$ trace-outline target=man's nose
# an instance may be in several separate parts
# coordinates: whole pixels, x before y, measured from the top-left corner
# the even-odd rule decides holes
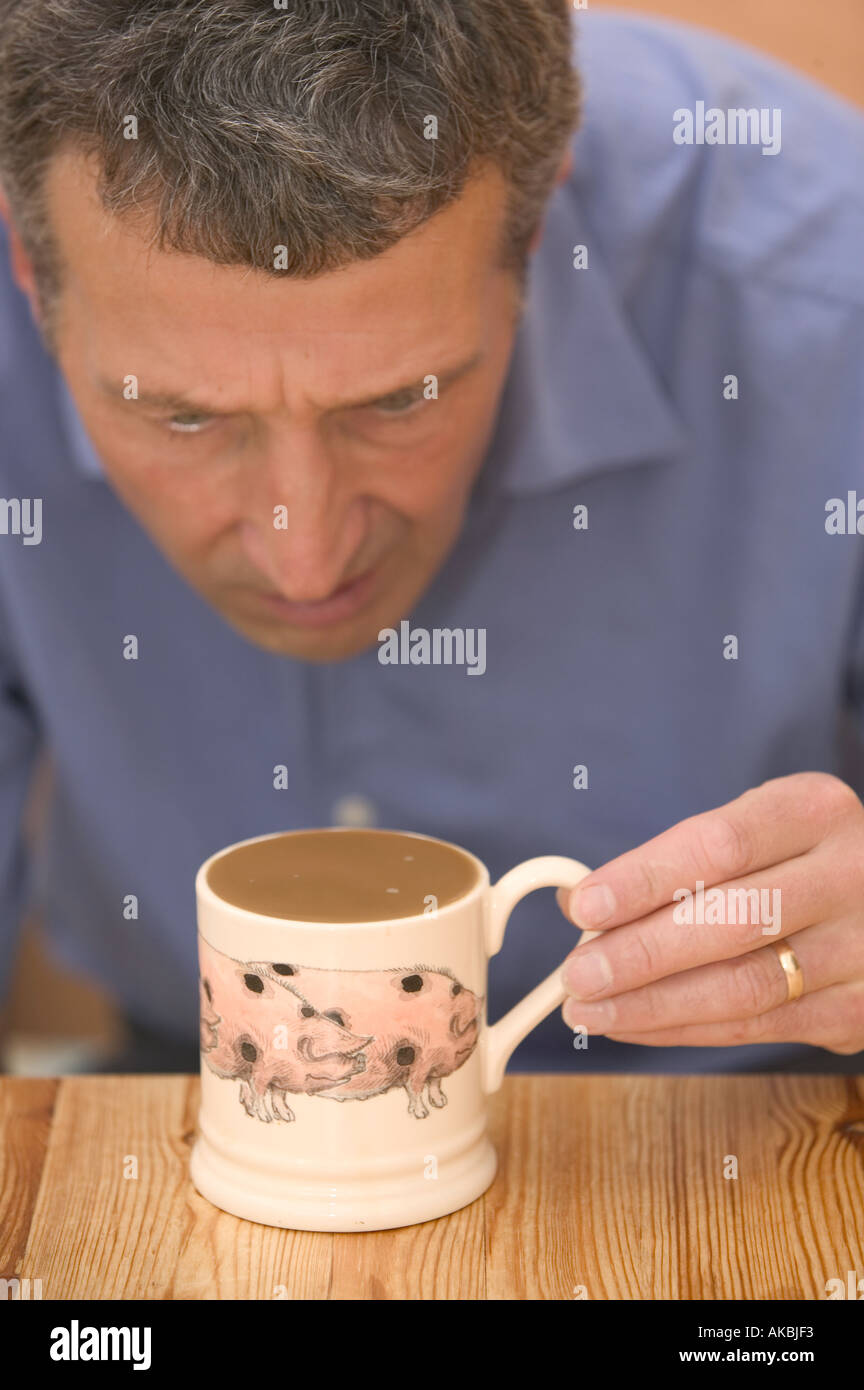
[[[268,457],[259,461],[261,486],[254,489],[252,508],[246,508],[242,534],[246,552],[282,596],[296,602],[313,602],[327,597],[346,579],[345,570],[362,537],[362,505],[346,491],[344,473],[326,443],[310,430],[292,433],[274,442]]]

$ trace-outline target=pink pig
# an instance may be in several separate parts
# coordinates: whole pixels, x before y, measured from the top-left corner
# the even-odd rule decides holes
[[[446,971],[423,966],[369,971],[324,970],[296,965],[256,963],[251,968],[290,989],[298,989],[321,1013],[354,1033],[374,1035],[365,1048],[366,1067],[329,1088],[316,1088],[316,1094],[332,1100],[365,1100],[401,1085],[407,1091],[409,1113],[420,1119],[429,1115],[425,1102],[440,1108],[448,1102],[440,1081],[463,1065],[477,1045],[482,1000]]]
[[[249,1115],[264,1121],[292,1121],[295,1115],[286,1102],[286,1092],[313,1094],[362,1072],[367,1062],[362,1050],[371,1038],[357,1035],[315,1009],[292,985],[274,974],[216,951],[199,936],[201,1016],[200,1043],[206,1064],[219,1077],[240,1080],[240,1100]]]

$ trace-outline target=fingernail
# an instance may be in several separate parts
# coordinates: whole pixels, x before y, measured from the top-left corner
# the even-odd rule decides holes
[[[582,1025],[588,1032],[603,1031],[609,1028],[614,1022],[617,1010],[613,1002],[588,1003],[575,999],[568,999],[563,1006],[564,1021],[572,1028]]]
[[[610,887],[606,884],[590,885],[583,889],[578,887],[573,890],[570,900],[570,915],[577,925],[588,927],[598,926],[612,917],[616,908],[616,900]]]
[[[612,972],[606,955],[600,950],[586,951],[582,954],[578,951],[567,963],[563,972],[563,980],[566,990],[577,999],[589,997],[606,989],[612,984]]]

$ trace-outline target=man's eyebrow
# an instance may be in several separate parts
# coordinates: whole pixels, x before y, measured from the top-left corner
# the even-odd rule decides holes
[[[426,376],[397,385],[386,392],[337,404],[331,410],[355,409],[360,407],[377,405],[410,393],[425,390],[428,375],[436,377],[438,391],[452,384],[478,365],[484,354],[479,350],[469,358],[437,374],[429,372]],[[155,409],[210,416],[237,413],[232,411],[226,411],[183,393],[154,391],[138,388],[134,396],[126,398]],[[102,391],[113,398],[124,398],[126,389],[125,382],[101,378],[98,383]]]
[[[469,358],[439,373],[429,373],[425,376],[399,385],[383,393],[374,396],[341,403],[333,409],[348,409],[376,405],[410,393],[424,390],[428,376],[435,376],[438,391],[455,382],[477,366],[483,357],[482,351],[477,351]]]
[[[136,388],[134,395],[127,396],[125,383],[112,380],[100,378],[98,384],[101,390],[113,399],[124,399],[155,408],[206,415],[219,414],[218,410],[181,393],[150,391]]]
[[[225,412],[208,405],[201,400],[195,400],[181,392],[171,391],[143,391],[136,386],[135,391],[131,396],[126,395],[126,381],[114,381],[109,377],[99,377],[99,389],[114,399],[134,400],[141,406],[152,406],[156,409],[181,411],[198,416],[216,416]]]

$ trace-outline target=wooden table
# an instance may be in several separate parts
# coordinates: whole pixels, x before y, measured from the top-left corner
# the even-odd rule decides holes
[[[185,1076],[75,1077],[58,1080],[0,1080],[0,1276],[42,1279],[42,1299],[568,1299],[825,1299],[825,1280],[864,1270],[864,1077],[775,1075],[709,1077],[509,1076],[490,1104],[492,1131],[501,1158],[499,1174],[486,1196],[452,1216],[391,1232],[317,1235],[268,1228],[221,1213],[195,1192],[186,1175],[197,1110],[198,1080]],[[732,1155],[737,1159],[738,1178],[725,1177]]]

